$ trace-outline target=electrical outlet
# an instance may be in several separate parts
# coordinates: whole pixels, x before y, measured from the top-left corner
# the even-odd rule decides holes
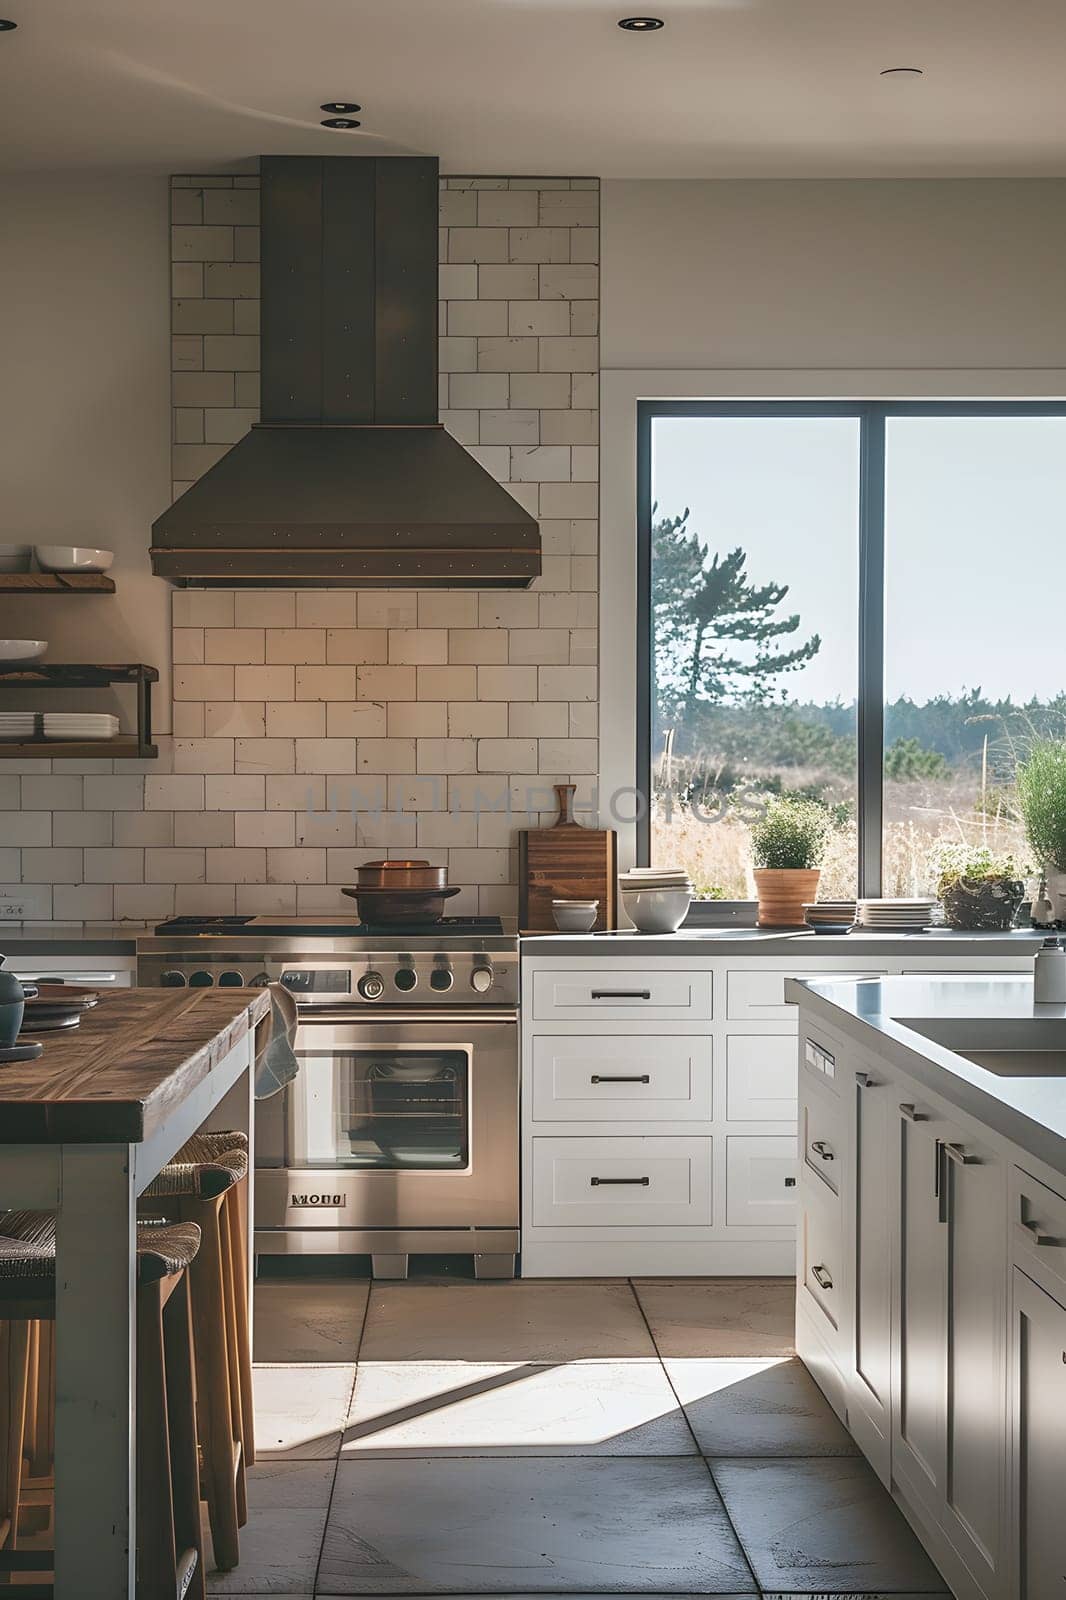
[[[26,907],[24,901],[0,895],[0,920],[25,920],[26,914]]]

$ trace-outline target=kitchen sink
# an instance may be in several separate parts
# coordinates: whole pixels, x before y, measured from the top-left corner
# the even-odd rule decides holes
[[[1025,1017],[1013,1018],[973,1018],[962,1020],[900,1018],[895,1019],[899,1024],[946,1048],[996,1075],[1007,1077],[1066,1077],[1066,1019]]]

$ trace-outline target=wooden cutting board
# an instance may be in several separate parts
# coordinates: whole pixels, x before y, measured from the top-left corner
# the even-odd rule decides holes
[[[519,835],[519,929],[529,932],[556,932],[551,903],[556,898],[594,898],[600,902],[595,931],[603,931],[617,927],[617,865],[616,834],[615,830],[586,828],[573,820],[574,784],[554,785],[560,802],[560,818],[551,828],[522,830]]]

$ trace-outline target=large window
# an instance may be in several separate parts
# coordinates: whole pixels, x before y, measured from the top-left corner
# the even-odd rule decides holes
[[[644,403],[640,406],[639,485],[638,786],[648,798],[638,834],[641,860],[686,865],[703,899],[752,897],[749,825],[771,794],[799,793],[824,803],[834,824],[820,892],[912,894],[934,887],[938,845],[959,840],[1014,852],[1029,866],[1011,792],[1015,759],[1033,732],[1066,733],[1066,673],[1052,644],[1066,601],[1066,404]]]

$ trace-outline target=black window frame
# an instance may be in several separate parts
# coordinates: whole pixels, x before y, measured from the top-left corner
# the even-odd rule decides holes
[[[637,685],[636,792],[642,797],[637,816],[636,861],[643,866],[650,863],[651,737],[652,717],[651,630],[652,424],[663,417],[847,417],[859,422],[857,765],[858,823],[857,879],[859,896],[878,896],[882,891],[885,540],[884,518],[886,421],[893,417],[975,417],[1066,416],[1066,400],[874,401],[797,400],[765,401],[639,400],[637,404],[637,618],[636,665]],[[700,902],[693,909],[693,920],[702,920]],[[706,917],[712,919],[714,902],[707,902]]]

